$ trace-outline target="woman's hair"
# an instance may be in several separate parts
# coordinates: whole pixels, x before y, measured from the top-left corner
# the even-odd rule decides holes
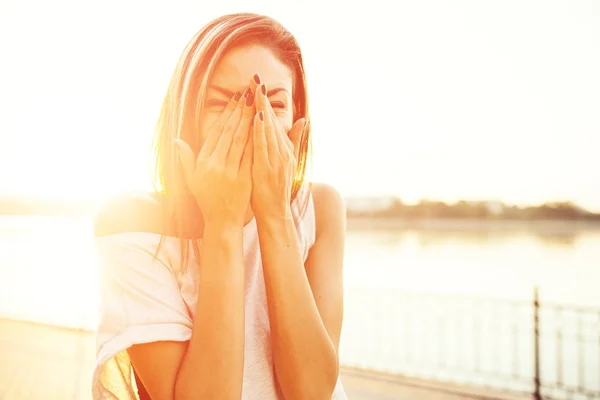
[[[265,16],[248,13],[242,13],[222,16],[208,23],[189,42],[180,57],[170,81],[162,106],[156,128],[153,146],[155,153],[154,187],[160,198],[164,209],[165,226],[174,227],[176,236],[181,239],[182,262],[185,263],[188,251],[188,239],[194,238],[200,216],[198,206],[187,188],[179,158],[174,145],[174,138],[180,138],[186,141],[197,154],[199,150],[201,141],[199,129],[202,109],[208,84],[219,62],[229,49],[247,45],[260,45],[269,49],[292,73],[293,120],[306,118],[306,124],[301,138],[296,175],[292,189],[292,200],[295,200],[304,184],[307,166],[311,148],[307,91],[303,60],[300,48],[293,35],[279,23],[273,19]],[[199,251],[195,240],[191,240],[196,256]]]

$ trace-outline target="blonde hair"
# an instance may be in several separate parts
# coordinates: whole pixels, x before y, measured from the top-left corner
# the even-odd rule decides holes
[[[306,124],[301,138],[297,169],[292,191],[292,201],[295,200],[304,184],[311,148],[310,121],[308,113],[308,102],[306,81],[301,50],[294,36],[278,22],[269,17],[250,13],[241,13],[222,16],[208,23],[192,38],[183,51],[172,76],[164,99],[156,128],[153,146],[155,155],[154,188],[161,199],[166,227],[174,227],[175,236],[181,239],[182,262],[184,266],[190,241],[197,257],[199,253],[197,242],[193,238],[197,228],[200,216],[198,206],[186,187],[178,156],[173,143],[175,138],[183,138],[197,154],[200,147],[200,135],[198,129],[207,86],[218,63],[225,53],[232,48],[247,45],[258,44],[271,50],[276,57],[291,70],[293,79],[292,93],[293,99],[294,121],[306,117]]]

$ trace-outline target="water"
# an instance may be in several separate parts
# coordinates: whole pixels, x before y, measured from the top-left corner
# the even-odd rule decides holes
[[[94,329],[97,320],[96,315],[98,307],[97,264],[93,247],[91,219],[29,216],[0,216],[0,315],[56,325],[88,329]]]
[[[566,228],[559,234],[518,230],[464,229],[458,226],[454,229],[370,230],[351,230],[347,235],[345,270],[345,317],[340,354],[343,363],[360,367],[411,375],[530,390],[533,373],[532,299],[534,286],[539,287],[541,306],[552,303],[600,309],[600,295],[597,288],[600,277],[600,229],[579,230]],[[0,220],[0,316],[94,330],[98,305],[97,266],[91,240],[91,219],[85,218],[2,216]],[[541,374],[546,382],[600,389],[599,353],[600,315],[594,312],[578,317],[548,309],[541,310],[542,356]],[[511,300],[515,303],[489,301],[494,298]],[[581,332],[585,335],[583,345],[579,345]]]
[[[530,230],[518,225],[509,229],[467,225],[467,230],[448,222],[435,224],[429,229],[417,229],[393,232],[388,230],[353,231],[348,234],[345,270],[346,310],[340,355],[345,364],[395,373],[526,391],[533,390],[534,360],[533,289],[539,287],[540,311],[540,373],[543,386],[565,388],[588,394],[581,397],[563,390],[542,390],[545,394],[554,398],[600,398],[600,295],[598,288],[600,273],[600,229],[577,230],[567,226]]]

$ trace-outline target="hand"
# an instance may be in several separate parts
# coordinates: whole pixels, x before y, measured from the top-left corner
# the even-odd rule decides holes
[[[246,90],[243,95],[236,93],[209,132],[205,141],[201,148],[197,158],[189,145],[181,139],[174,139],[179,151],[186,184],[196,200],[206,222],[225,222],[243,226],[245,214],[250,200],[251,190],[252,140],[249,141],[252,116],[254,115],[253,96],[251,90]]]
[[[256,88],[255,99],[257,114],[254,119],[253,128],[254,152],[252,170],[252,184],[251,206],[257,220],[263,218],[282,218],[291,217],[291,210],[290,206],[292,186],[296,175],[299,146],[305,123],[305,118],[300,119],[294,123],[291,129],[287,134],[277,120],[266,94],[266,86],[262,84]]]

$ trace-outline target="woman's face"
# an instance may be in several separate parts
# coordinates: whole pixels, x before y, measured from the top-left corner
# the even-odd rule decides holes
[[[235,92],[242,92],[248,87],[255,74],[259,73],[262,82],[266,84],[267,92],[273,110],[279,122],[287,133],[291,129],[293,121],[292,73],[289,68],[280,62],[268,48],[258,45],[250,45],[232,49],[228,51],[217,65],[207,89],[202,115],[200,131],[203,143],[209,130]]]

